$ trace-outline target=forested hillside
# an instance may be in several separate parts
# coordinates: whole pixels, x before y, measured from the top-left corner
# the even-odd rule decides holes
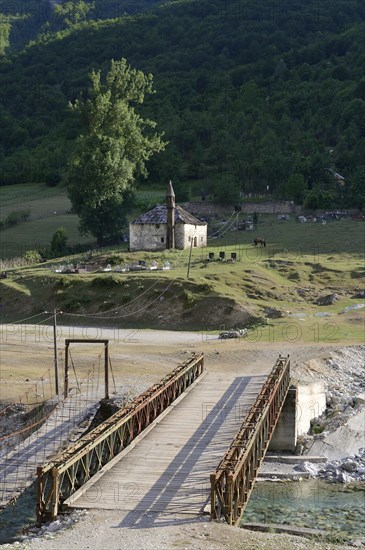
[[[75,23],[87,20],[115,19],[127,15],[133,15],[147,11],[161,3],[161,0],[40,0],[28,0],[24,2],[16,0],[0,0],[0,56],[6,52],[18,50],[34,39],[40,34],[61,30]]]
[[[157,121],[159,131],[164,131],[169,145],[149,163],[150,180],[156,182],[173,178],[176,183],[199,180],[199,190],[214,194],[219,201],[235,200],[238,192],[267,192],[301,202],[305,196],[315,204],[319,194],[323,204],[364,205],[364,98],[365,80],[362,73],[365,57],[363,48],[364,8],[361,0],[341,0],[320,3],[316,0],[268,2],[264,0],[254,2],[209,0],[172,1],[163,5],[145,0],[132,5],[144,11],[139,15],[125,16],[132,3],[104,2],[103,15],[113,19],[94,20],[100,16],[101,0],[87,14],[67,21],[50,17],[37,28],[36,37],[25,45],[14,35],[14,46],[5,50],[0,62],[0,82],[2,93],[0,140],[1,184],[46,180],[53,185],[62,178],[73,143],[80,130],[80,121],[68,108],[68,102],[75,100],[81,91],[87,95],[88,75],[92,68],[107,68],[111,59],[126,58],[131,65],[153,75],[156,92],[142,108],[143,114]],[[339,172],[345,179],[346,185],[340,185],[329,169]]]

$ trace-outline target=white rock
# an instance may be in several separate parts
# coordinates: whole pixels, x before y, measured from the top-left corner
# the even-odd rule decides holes
[[[60,520],[55,520],[54,522],[50,523],[47,527],[47,531],[50,532],[55,532],[62,528]]]
[[[343,472],[337,477],[337,481],[344,483],[350,483],[354,481],[354,478],[351,476]]]
[[[297,465],[294,469],[298,471],[301,471],[306,472],[312,475],[312,476],[316,476],[318,472],[318,470],[317,466],[307,461],[304,461]]]
[[[355,472],[358,468],[359,466],[356,461],[348,460],[342,464],[342,469],[348,472]]]

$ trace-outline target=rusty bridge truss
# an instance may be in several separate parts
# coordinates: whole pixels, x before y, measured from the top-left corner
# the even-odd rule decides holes
[[[248,413],[231,445],[214,473],[210,475],[211,489],[211,519],[224,519],[230,525],[238,525],[249,499],[257,475],[258,469],[264,457],[277,422],[289,388],[290,378],[290,364],[289,357],[283,357],[279,356],[271,372],[263,386],[255,402]]]
[[[204,367],[204,360],[203,355],[199,355],[181,364],[160,381],[86,435],[57,455],[49,462],[37,468],[37,517],[38,523],[55,518],[59,512],[64,501],[69,497],[123,450],[193,383],[202,375]]]

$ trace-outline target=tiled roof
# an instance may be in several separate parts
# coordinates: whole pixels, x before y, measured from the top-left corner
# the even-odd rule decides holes
[[[133,221],[132,224],[167,224],[167,209],[166,205],[157,205],[156,207],[149,211],[143,214]],[[180,206],[175,206],[175,223],[180,223],[194,225],[207,225],[206,222],[203,222],[188,212]]]

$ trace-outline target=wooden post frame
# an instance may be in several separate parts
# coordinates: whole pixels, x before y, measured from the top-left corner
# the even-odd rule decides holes
[[[64,389],[64,397],[67,398],[69,393],[69,350],[70,344],[104,344],[104,368],[105,390],[105,399],[109,399],[109,340],[103,339],[65,339],[65,366]]]

